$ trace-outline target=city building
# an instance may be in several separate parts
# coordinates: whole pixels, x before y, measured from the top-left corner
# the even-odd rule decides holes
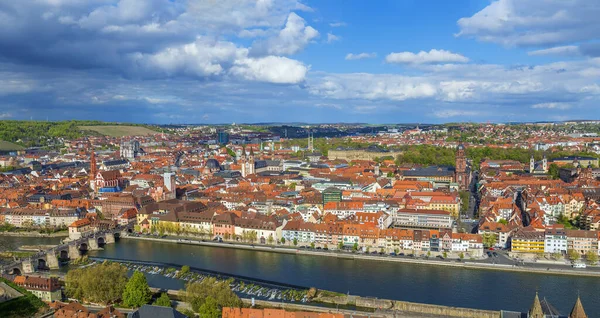
[[[14,283],[19,286],[24,288],[28,291],[32,293],[43,301],[48,302],[58,301],[62,299],[62,293],[60,284],[58,278],[54,277],[46,278],[41,277],[25,276],[16,276],[14,279]]]

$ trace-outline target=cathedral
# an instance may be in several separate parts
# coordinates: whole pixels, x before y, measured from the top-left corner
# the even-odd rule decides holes
[[[530,318],[586,318],[588,317],[578,296],[576,301],[569,315],[568,316],[562,315],[548,302],[545,298],[540,301],[539,297],[537,291],[533,303],[529,311],[527,312],[525,317]]]
[[[250,152],[248,156],[246,154],[245,148],[243,151],[241,160],[240,165],[241,163],[241,171],[242,175],[244,178],[248,176],[249,175],[255,174],[255,162],[254,153],[252,148],[250,148]]]

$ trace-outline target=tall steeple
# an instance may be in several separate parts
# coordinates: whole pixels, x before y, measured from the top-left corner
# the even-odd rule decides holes
[[[570,313],[569,318],[586,318],[588,317],[585,312],[583,307],[579,296],[578,296],[575,304]]]
[[[96,185],[95,183],[97,171],[97,164],[96,160],[95,153],[93,150],[90,157],[90,171],[89,176],[90,186],[95,192],[96,190]]]
[[[543,312],[541,304],[538,296],[538,292],[536,290],[536,293],[533,304],[528,313],[528,317],[531,318],[545,318],[545,314]]]

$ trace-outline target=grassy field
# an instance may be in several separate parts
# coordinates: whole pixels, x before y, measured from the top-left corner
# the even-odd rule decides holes
[[[144,136],[154,134],[158,133],[157,132],[144,127],[136,126],[114,125],[107,125],[105,126],[79,126],[80,129],[90,131],[94,131],[100,134],[113,137],[132,136]]]
[[[18,145],[14,144],[10,142],[0,140],[0,151],[19,150],[25,149],[24,148]]]

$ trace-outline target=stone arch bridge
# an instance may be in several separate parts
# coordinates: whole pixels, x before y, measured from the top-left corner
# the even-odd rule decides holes
[[[122,226],[113,229],[97,232],[79,239],[63,243],[48,250],[41,251],[27,258],[16,261],[2,266],[2,273],[19,275],[32,273],[39,269],[59,269],[61,262],[70,259],[75,259],[90,250],[98,250],[106,244],[110,244],[115,243],[116,239],[131,232],[133,226]]]

